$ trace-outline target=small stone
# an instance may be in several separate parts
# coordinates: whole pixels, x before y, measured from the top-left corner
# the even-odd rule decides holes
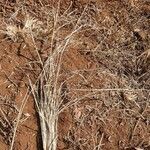
[[[21,87],[25,87],[25,84],[22,80],[19,85]]]

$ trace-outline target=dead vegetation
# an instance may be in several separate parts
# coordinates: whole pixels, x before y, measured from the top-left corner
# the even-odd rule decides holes
[[[13,96],[11,100],[10,98],[6,96],[4,97],[5,96],[0,96],[0,124],[1,128],[0,129],[0,134],[3,138],[5,142],[9,145],[11,144],[9,143],[11,143],[14,131],[14,127],[17,121],[16,119],[19,111],[16,104],[15,103],[13,99]],[[21,118],[20,119],[20,123],[26,120],[28,116],[28,114],[22,114]]]
[[[5,22],[6,27],[2,26],[1,33],[6,36],[5,40],[23,43],[21,54],[25,50],[31,49],[33,55],[35,59],[27,62],[25,67],[21,66],[20,68],[24,73],[30,87],[17,115],[17,123],[7,118],[3,114],[1,121],[2,126],[1,133],[5,140],[8,136],[3,133],[9,126],[11,135],[9,141],[11,148],[15,147],[15,141],[18,128],[23,112],[24,107],[28,105],[27,101],[29,94],[33,94],[37,111],[39,115],[43,148],[44,150],[67,149],[94,149],[92,150],[109,149],[130,149],[141,150],[149,149],[150,145],[149,140],[150,136],[149,131],[149,110],[150,70],[149,43],[150,41],[149,32],[149,15],[150,11],[148,5],[149,2],[143,1],[134,1],[124,0],[126,1],[90,2],[82,8],[82,2],[74,1],[64,3],[61,1],[52,5],[46,5],[48,1],[40,2],[36,5],[29,5],[19,4],[18,8]],[[5,18],[9,14],[3,14]],[[32,72],[26,71],[30,69]]]

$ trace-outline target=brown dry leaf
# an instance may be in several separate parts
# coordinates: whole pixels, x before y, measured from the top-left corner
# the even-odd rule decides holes
[[[76,107],[74,111],[74,115],[77,120],[80,119],[80,118],[82,114],[82,108],[80,108]]]

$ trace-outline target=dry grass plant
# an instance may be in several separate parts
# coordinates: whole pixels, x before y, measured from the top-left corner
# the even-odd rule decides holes
[[[129,83],[130,78],[128,79],[127,75],[123,75],[126,73],[125,66],[121,65],[120,59],[120,55],[123,56],[129,53],[123,49],[121,53],[118,48],[122,48],[122,45],[129,33],[127,33],[125,29],[120,29],[119,33],[122,37],[117,36],[114,41],[110,44],[107,38],[112,34],[118,30],[117,26],[119,23],[115,24],[115,20],[110,21],[108,17],[106,20],[102,20],[102,24],[100,28],[98,25],[87,17],[86,19],[86,11],[89,7],[85,7],[83,11],[77,15],[76,10],[70,11],[71,5],[62,13],[60,13],[60,0],[56,9],[54,6],[50,12],[46,12],[48,15],[46,23],[44,23],[27,14],[23,28],[18,27],[14,25],[7,25],[6,30],[2,32],[8,35],[7,36],[14,41],[16,41],[20,33],[25,42],[34,46],[36,52],[42,69],[41,72],[34,83],[29,75],[28,78],[31,89],[28,89],[23,101],[17,118],[17,122],[15,127],[12,141],[10,150],[12,150],[14,145],[15,137],[18,125],[25,105],[30,94],[32,93],[35,101],[40,120],[41,131],[43,146],[43,150],[56,150],[57,146],[57,139],[58,133],[57,129],[58,123],[58,117],[61,112],[69,107],[90,96],[95,94],[99,94],[101,99],[108,105],[109,109],[105,110],[104,113],[98,112],[102,117],[104,124],[107,119],[107,114],[110,110],[115,108],[123,114],[126,118],[129,114],[126,113],[126,109],[131,112],[131,117],[134,113],[142,119],[145,110],[141,113],[138,114],[138,112],[129,108],[132,104],[137,108],[141,109],[142,102],[137,98],[140,94],[144,97],[144,92],[149,94],[149,89],[141,88],[133,88],[133,85],[136,84],[134,79]],[[80,92],[85,93],[80,97],[74,98],[64,106],[62,96],[62,88],[66,80],[60,84],[59,79],[61,75],[61,69],[62,61],[64,53],[67,49],[74,41],[74,36],[82,30],[87,30],[90,28],[94,29],[100,33],[98,39],[99,43],[94,50],[94,56],[97,60],[103,58],[104,62],[103,62],[109,69],[103,72],[99,73],[99,78],[103,77],[103,73],[108,75],[105,84],[104,88],[90,88],[92,89],[84,88],[86,89],[75,88],[69,89],[71,93]],[[36,44],[36,38],[42,34],[46,35],[45,42],[50,43],[49,51],[47,59],[44,62],[40,55],[39,50]],[[62,38],[62,30],[68,26],[72,27],[70,32]],[[100,149],[103,144],[102,141],[104,137],[104,133],[103,132],[100,139],[98,145],[94,145],[95,149]],[[129,106],[123,102],[119,101],[120,98],[124,98],[129,102]],[[117,70],[121,70],[123,74],[118,80]],[[146,53],[146,58],[150,57],[149,56],[149,50],[143,53],[140,57],[143,57]],[[134,133],[139,122],[139,119],[135,124],[132,134]],[[134,56],[134,52],[128,55],[129,59]],[[103,28],[106,28],[105,35],[100,32],[103,32]],[[126,106],[126,108],[120,109],[121,105]],[[129,35],[129,42],[133,39]],[[149,103],[147,99],[145,109]],[[132,43],[129,44],[129,48],[132,48]],[[80,71],[77,73],[84,77]],[[112,56],[108,63],[109,56]],[[113,74],[110,70],[114,70]],[[120,84],[121,81],[121,87],[118,83]],[[116,49],[113,47],[117,47]],[[116,67],[115,65],[119,65]],[[115,64],[113,63],[118,62]]]

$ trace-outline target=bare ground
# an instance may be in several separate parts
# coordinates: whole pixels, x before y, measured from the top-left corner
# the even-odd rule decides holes
[[[71,107],[67,107],[59,116],[58,125],[58,150],[128,150],[150,150],[150,110],[149,105],[150,95],[150,51],[149,53],[150,45],[150,28],[150,2],[145,0],[98,0],[93,1],[81,0],[77,1],[73,1],[72,9],[77,9],[80,13],[87,4],[89,8],[87,12],[94,22],[93,29],[85,30],[78,34],[73,41],[73,46],[70,46],[63,56],[62,69],[62,75],[60,81],[64,81],[73,75],[66,83],[63,92],[73,91],[72,95],[63,94],[63,105],[67,104],[75,97],[81,97],[86,94],[90,94],[80,101],[72,103]],[[0,34],[1,43],[0,41],[0,149],[5,150],[9,149],[11,143],[17,116],[29,84],[25,74],[31,74],[34,81],[39,71],[40,66],[36,65],[30,67],[28,64],[37,60],[37,56],[33,49],[33,47],[30,43],[30,39],[18,40],[14,42],[4,34]],[[32,94],[30,96],[23,111],[15,139],[14,150],[36,150],[42,149],[42,145],[40,131],[39,120]],[[22,3],[16,0],[12,1],[0,1],[0,30],[5,29],[9,19],[18,11],[20,7],[25,6],[28,12],[42,21],[44,18],[42,14],[40,1],[33,0]],[[41,39],[37,39],[37,44],[44,49],[41,53],[43,59],[47,58],[47,50],[48,44],[44,45],[43,39],[45,35]],[[14,22],[21,26],[24,17],[21,12]],[[62,1],[61,9],[62,13],[70,3],[69,1]],[[43,0],[43,5],[47,7],[53,3],[49,1]],[[70,30],[67,26],[62,32],[62,37]],[[98,89],[93,91],[88,89]]]

